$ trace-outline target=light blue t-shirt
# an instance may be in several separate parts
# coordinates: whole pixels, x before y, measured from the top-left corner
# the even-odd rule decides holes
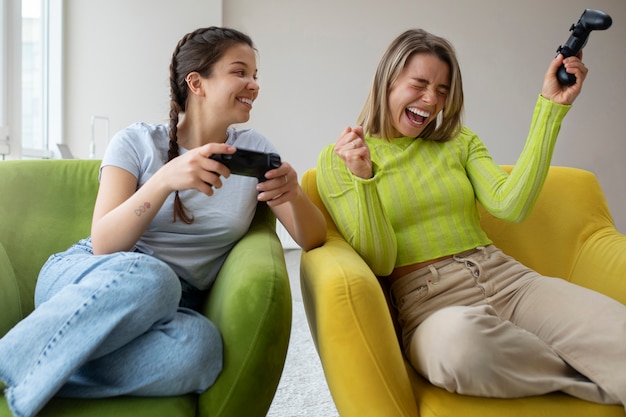
[[[223,185],[210,197],[195,190],[180,191],[179,195],[188,213],[194,216],[194,222],[188,225],[181,220],[173,221],[174,193],[169,196],[135,247],[139,251],[154,256],[170,265],[180,277],[198,289],[204,290],[210,287],[229,252],[234,245],[247,231],[254,216],[257,203],[256,178],[232,175],[228,178],[222,178]],[[160,124],[135,123],[114,136],[107,148],[101,166],[115,166],[125,169],[137,178],[139,188],[159,169],[167,162],[167,154],[169,146],[168,126]],[[254,130],[229,128],[226,144],[237,147],[265,152],[277,152],[274,146],[263,136]],[[186,153],[186,149],[180,148],[180,154]]]

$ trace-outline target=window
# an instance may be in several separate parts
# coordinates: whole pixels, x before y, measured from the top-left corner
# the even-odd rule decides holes
[[[21,133],[22,155],[26,157],[48,157],[52,155],[51,150],[57,143],[62,142],[62,108],[61,104],[62,72],[62,0],[21,0],[22,22],[22,41],[21,45],[22,59],[22,93]]]
[[[7,106],[9,101],[7,97],[8,93],[8,83],[7,85],[9,55],[8,48],[9,30],[8,26],[9,18],[9,12],[6,0],[0,0],[0,25],[2,28],[0,31],[0,156],[3,160],[10,152],[10,148],[8,140],[8,119]]]
[[[21,90],[22,98],[21,127],[23,152],[47,149],[47,135],[45,131],[45,121],[46,109],[45,103],[46,81],[46,60],[44,55],[46,51],[44,36],[46,32],[45,21],[42,17],[43,0],[22,0],[21,10],[22,16],[22,40],[21,44],[22,60],[22,77]]]
[[[13,158],[48,158],[52,156],[51,148],[61,141],[62,113],[61,101],[62,77],[62,8],[63,0],[0,0],[2,15],[1,56],[2,62],[0,73],[3,77],[1,85],[3,102],[0,106],[0,154],[9,154]],[[10,108],[7,103],[22,103]],[[8,135],[10,139],[3,141]]]

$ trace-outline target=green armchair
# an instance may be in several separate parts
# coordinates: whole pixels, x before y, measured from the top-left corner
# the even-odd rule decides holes
[[[624,407],[615,405],[598,405],[559,393],[519,399],[493,399],[465,396],[451,393],[432,385],[413,369],[401,352],[389,307],[377,278],[355,251],[341,236],[321,201],[317,189],[314,168],[302,176],[302,187],[327,217],[328,238],[324,246],[301,254],[301,286],[306,314],[332,396],[341,417],[395,416],[400,417],[506,417],[624,417]],[[543,190],[530,216],[520,224],[504,222],[489,215],[480,206],[482,227],[499,248],[531,267],[546,275],[560,277],[608,295],[626,304],[626,237],[615,229],[604,195],[595,176],[588,171],[564,167],[551,167]]]
[[[275,218],[265,204],[260,204],[250,230],[235,246],[221,270],[205,305],[204,312],[220,329],[224,342],[224,368],[214,385],[203,394],[156,398],[121,397],[92,400],[54,398],[40,413],[41,417],[115,416],[120,417],[163,416],[233,417],[248,416],[265,416],[271,404],[284,366],[291,328],[291,295],[283,251],[275,230]],[[34,289],[39,270],[50,254],[64,250],[76,241],[89,234],[92,212],[98,187],[99,161],[83,160],[59,160],[27,161],[0,161],[0,337],[32,311]],[[0,417],[12,416],[4,397],[0,395]]]

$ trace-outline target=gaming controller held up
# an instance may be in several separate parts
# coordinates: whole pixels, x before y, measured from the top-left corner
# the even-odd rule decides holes
[[[265,181],[265,173],[270,170],[280,167],[281,163],[281,159],[279,155],[275,153],[266,153],[238,148],[234,154],[212,154],[209,158],[219,162],[229,168],[232,174],[254,177],[260,182]]]
[[[571,56],[575,56],[583,49],[587,42],[589,35],[592,30],[606,30],[612,25],[612,19],[608,14],[599,10],[589,9],[585,9],[577,23],[572,25],[570,29],[572,33],[566,43],[557,49],[557,54],[560,53],[566,58]],[[563,65],[557,70],[557,79],[561,85],[573,85],[576,81],[576,77],[572,74],[567,73]]]

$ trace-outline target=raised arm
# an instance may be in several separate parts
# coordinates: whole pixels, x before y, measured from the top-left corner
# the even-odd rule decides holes
[[[475,190],[477,198],[488,211],[495,216],[510,221],[518,222],[523,220],[532,208],[540,192],[548,172],[555,144],[563,119],[580,93],[583,83],[588,71],[581,60],[582,52],[576,57],[563,58],[561,54],[551,61],[544,77],[541,94],[536,104],[525,145],[510,175],[506,175],[491,159],[483,144],[476,137],[471,143],[470,156],[467,163],[467,171]],[[562,63],[568,72],[576,76],[576,82],[569,86],[563,86],[558,82],[556,73]]]
[[[379,197],[376,185],[379,178],[373,165],[371,178],[366,179],[354,174],[348,167],[335,148],[342,145],[339,141],[334,146],[329,146],[322,150],[318,160],[317,173],[317,184],[321,198],[342,235],[346,240],[360,255],[377,276],[388,276],[394,268],[397,254],[397,245],[394,231],[386,215]],[[359,143],[360,146],[367,147],[366,143]]]

